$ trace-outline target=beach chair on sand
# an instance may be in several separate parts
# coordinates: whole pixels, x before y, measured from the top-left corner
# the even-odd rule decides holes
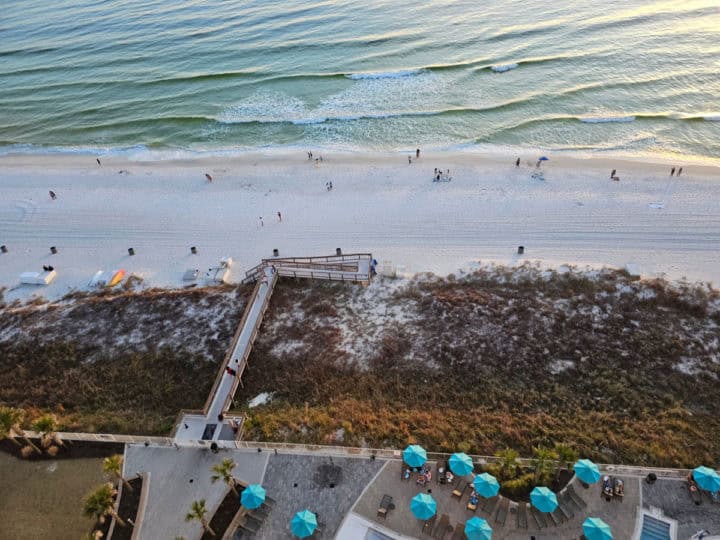
[[[423,523],[422,534],[430,536],[432,533],[437,517],[437,515],[433,515],[430,519],[427,520]]]
[[[563,516],[565,520],[569,520],[574,517],[574,513],[567,503],[567,494],[562,494],[558,499],[558,508]]]
[[[386,494],[382,497],[377,513],[377,517],[381,517],[385,520],[387,516],[387,513],[391,510],[395,508],[392,496]]]
[[[528,529],[527,514],[527,503],[522,502],[518,504],[517,513],[517,525],[518,529]]]
[[[455,498],[461,499],[467,490],[469,486],[468,482],[462,479],[460,479],[453,490],[452,497],[457,497]]]
[[[567,519],[562,512],[559,505],[553,512],[547,514],[550,518],[554,525],[557,526],[567,521]]]
[[[548,524],[543,513],[540,512],[535,508],[531,506],[529,508],[530,513],[533,518],[533,520],[539,529],[543,529],[548,527]]]
[[[464,524],[460,523],[456,523],[453,532],[451,539],[452,540],[467,540],[467,538],[464,532]]]
[[[495,496],[485,500],[487,501],[483,504],[482,510],[492,516],[496,508],[500,496]]]

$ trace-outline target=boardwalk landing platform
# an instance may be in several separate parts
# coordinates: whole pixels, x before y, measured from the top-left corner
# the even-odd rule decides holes
[[[187,411],[181,414],[174,432],[175,440],[201,440],[210,441],[233,440],[237,437],[229,423],[242,419],[228,416],[227,412],[232,406],[232,400],[247,364],[248,358],[276,283],[280,277],[287,277],[368,283],[371,278],[372,254],[349,254],[332,256],[281,258],[265,259],[258,265],[246,273],[243,283],[255,283],[249,302],[234,336],[231,347],[223,360],[207,401],[202,411]],[[229,367],[235,371],[235,376],[225,370]]]

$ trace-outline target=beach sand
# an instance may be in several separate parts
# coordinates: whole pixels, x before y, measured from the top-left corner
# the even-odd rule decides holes
[[[333,255],[338,246],[345,252],[371,252],[378,261],[389,261],[409,272],[450,273],[488,263],[513,265],[529,261],[552,267],[568,264],[594,267],[635,265],[643,275],[720,283],[720,169],[687,165],[680,178],[669,178],[670,163],[649,163],[624,159],[580,159],[554,155],[542,166],[545,181],[531,178],[538,155],[523,155],[521,168],[515,168],[515,155],[483,155],[472,153],[427,153],[408,165],[407,154],[328,154],[317,164],[301,152],[278,151],[221,157],[143,162],[120,157],[102,158],[102,167],[88,155],[12,155],[0,157],[0,242],[9,252],[0,254],[0,287],[6,287],[5,300],[40,295],[53,300],[75,289],[84,290],[95,271],[121,269],[143,275],[145,286],[182,286],[182,273],[191,267],[203,271],[230,255],[235,261],[230,280],[241,281],[245,271],[278,248],[281,256]],[[19,286],[20,272],[41,270],[43,265],[53,265],[59,276],[50,286]],[[451,171],[452,182],[432,183],[434,167]],[[617,169],[621,182],[610,181],[610,170]],[[517,256],[517,246],[525,246],[525,255]],[[198,255],[191,255],[189,246],[197,246]],[[57,200],[50,199],[49,189],[57,193]],[[50,254],[50,246],[57,246],[58,254]],[[128,256],[128,247],[134,248],[136,256]],[[331,180],[335,189],[325,189]]]

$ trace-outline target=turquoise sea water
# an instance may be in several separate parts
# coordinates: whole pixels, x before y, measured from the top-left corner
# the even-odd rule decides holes
[[[444,1],[356,0],[226,1],[218,0],[75,1],[36,2],[5,0],[0,11],[0,152],[64,150],[141,151],[219,151],[270,146],[328,147],[382,150],[490,145],[568,150],[674,153],[712,158],[720,157],[720,2],[714,0],[661,1],[613,0],[598,2],[524,0]]]

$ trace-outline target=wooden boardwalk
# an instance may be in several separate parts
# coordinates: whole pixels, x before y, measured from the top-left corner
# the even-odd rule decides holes
[[[175,428],[174,436],[176,440],[232,440],[236,438],[229,423],[237,419],[225,417],[228,410],[232,408],[232,401],[247,364],[248,359],[275,286],[280,277],[287,277],[358,282],[369,282],[371,278],[372,254],[350,254],[322,257],[302,257],[265,259],[258,265],[246,273],[244,283],[256,283],[229,349],[221,364],[209,396],[202,410],[182,413]],[[230,374],[228,367],[235,372]]]

